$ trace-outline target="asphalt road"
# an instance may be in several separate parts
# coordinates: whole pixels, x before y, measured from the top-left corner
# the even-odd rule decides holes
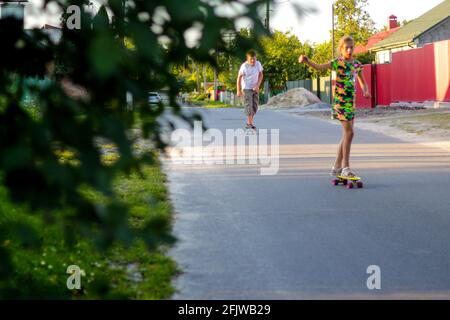
[[[170,253],[184,272],[175,279],[176,293],[173,299],[291,299],[450,298],[450,150],[405,142],[377,133],[357,129],[352,154],[352,166],[363,178],[365,185],[363,189],[349,190],[341,186],[331,186],[329,174],[340,133],[340,126],[322,120],[295,116],[280,112],[262,110],[256,115],[256,125],[261,129],[279,129],[279,169],[276,175],[261,175],[262,164],[188,164],[179,162],[175,155],[164,160],[164,167],[168,177],[171,196],[176,212],[173,233],[179,240]],[[201,109],[206,126],[221,130],[241,128],[244,123],[242,109]],[[379,266],[381,273],[381,289],[368,290],[367,285],[367,268],[371,265]]]

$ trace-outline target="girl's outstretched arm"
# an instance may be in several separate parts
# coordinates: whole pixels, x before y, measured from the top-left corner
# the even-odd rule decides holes
[[[331,69],[331,63],[321,64],[317,64],[311,61],[310,61],[308,57],[304,55],[301,55],[299,58],[299,63],[304,63],[315,69],[320,71],[324,70]]]

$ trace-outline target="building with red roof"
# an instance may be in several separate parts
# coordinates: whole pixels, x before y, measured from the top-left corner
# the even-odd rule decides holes
[[[369,52],[369,49],[373,47],[378,43],[388,37],[395,32],[401,28],[398,25],[397,18],[394,14],[389,17],[388,25],[387,29],[383,31],[377,33],[370,37],[366,45],[360,45],[355,48],[354,53],[355,54],[361,54]]]

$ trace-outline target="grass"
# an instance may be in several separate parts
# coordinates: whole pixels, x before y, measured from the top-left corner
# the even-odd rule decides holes
[[[142,240],[138,240],[130,247],[126,248],[117,244],[104,252],[98,250],[89,239],[77,236],[75,246],[68,246],[65,241],[63,226],[48,222],[47,218],[48,214],[32,212],[24,206],[19,206],[10,202],[5,189],[0,186],[0,232],[5,232],[8,240],[0,243],[0,247],[10,254],[12,275],[9,279],[0,278],[0,298],[11,298],[26,299],[30,298],[79,299],[167,299],[175,292],[170,280],[179,272],[175,263],[166,254],[167,248],[163,247],[149,249]],[[171,226],[172,209],[165,183],[166,179],[159,164],[143,168],[144,179],[136,173],[119,176],[115,182],[115,189],[119,198],[130,206],[130,223],[135,228],[140,228],[145,222],[152,221],[164,222]],[[67,290],[66,282],[69,275],[66,273],[68,265],[78,265],[82,270],[82,290]],[[18,234],[29,236],[19,241]],[[71,213],[65,212],[53,212],[54,215]],[[92,198],[98,197],[95,193],[91,193]]]
[[[237,107],[230,104],[228,104],[218,101],[199,101],[191,100],[190,102],[195,105],[198,106],[205,108],[235,108]]]
[[[433,128],[445,130],[449,130],[450,128],[450,113],[436,113],[432,114],[424,115],[420,116],[416,116],[408,117],[407,119],[411,121],[416,121],[432,127]]]
[[[395,121],[395,125],[401,129],[409,133],[415,133],[419,135],[423,134],[427,131],[431,129],[444,130],[450,130],[450,113],[431,113],[433,114],[419,115],[405,116],[400,119]]]

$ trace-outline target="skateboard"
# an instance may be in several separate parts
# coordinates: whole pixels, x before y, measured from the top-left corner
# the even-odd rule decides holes
[[[341,176],[336,176],[336,178],[331,181],[332,184],[336,186],[340,184],[341,183],[347,187],[349,189],[351,189],[355,187],[359,188],[363,188],[363,182],[362,182],[360,177],[352,177],[352,178]]]

